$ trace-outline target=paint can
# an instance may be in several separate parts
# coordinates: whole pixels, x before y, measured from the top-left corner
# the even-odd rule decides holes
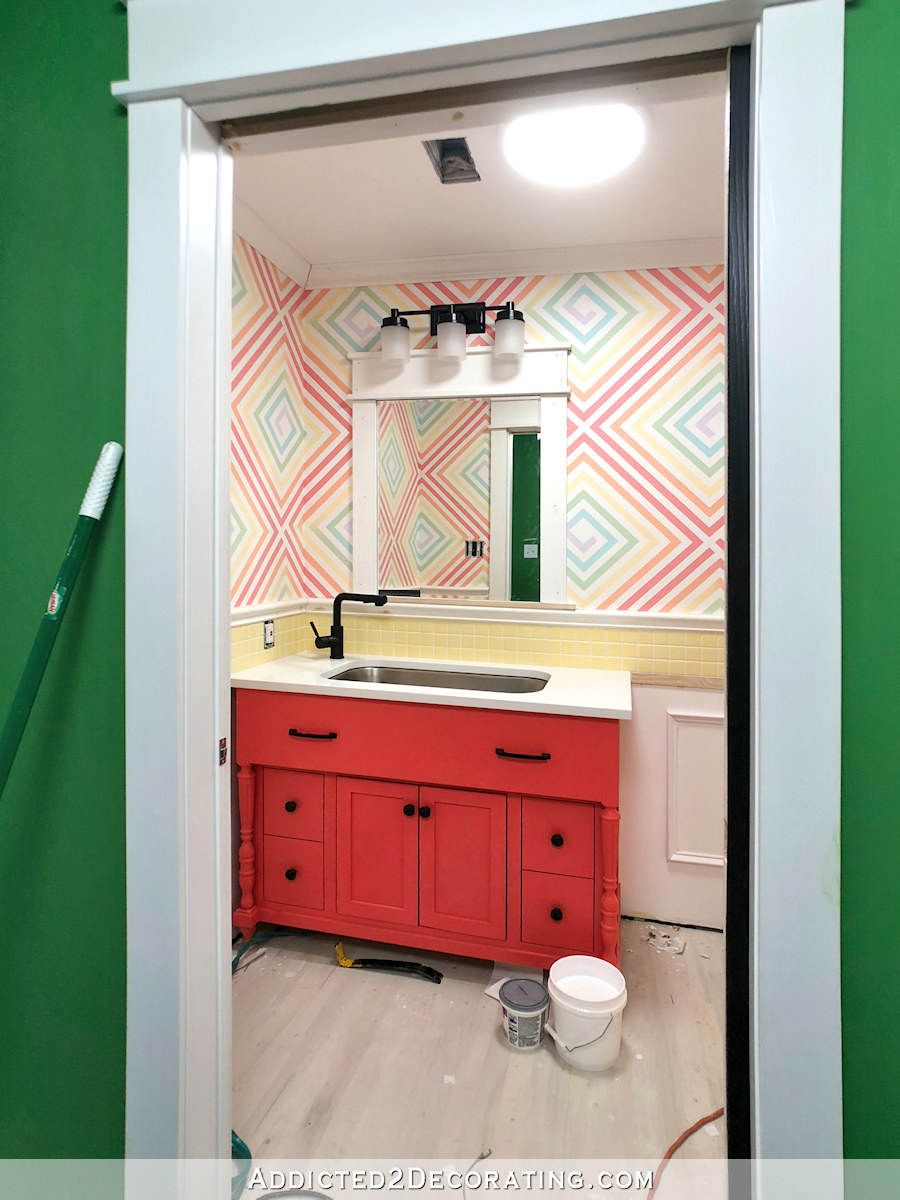
[[[521,1050],[537,1050],[541,1044],[549,1002],[549,993],[542,982],[526,978],[513,978],[505,981],[499,991],[504,1032],[509,1046]]]

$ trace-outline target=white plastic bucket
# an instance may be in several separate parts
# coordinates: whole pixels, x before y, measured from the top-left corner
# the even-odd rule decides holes
[[[526,978],[513,978],[505,981],[501,987],[499,993],[504,1031],[508,1044],[515,1049],[532,1051],[540,1048],[549,1004],[549,994],[542,982]]]
[[[613,1065],[619,1053],[621,1037],[622,1012],[627,1002],[625,979],[616,967],[602,959],[584,955],[573,955],[557,960],[550,968],[548,985],[550,1000],[550,1014],[546,1029],[556,1043],[557,1052],[563,1061],[581,1070],[596,1071],[604,1070]]]

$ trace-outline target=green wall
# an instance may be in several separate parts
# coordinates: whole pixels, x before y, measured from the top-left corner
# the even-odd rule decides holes
[[[0,500],[4,526],[0,546],[0,721],[5,715],[63,555],[94,463],[104,441],[123,439],[126,209],[126,120],[109,94],[110,80],[126,76],[126,17],[113,1],[55,0],[51,3],[3,4],[0,41]],[[6,1157],[120,1156],[124,1145],[124,939],[123,504],[120,478],[81,575],[0,808],[0,892],[4,917],[4,949],[0,983],[0,1154]]]
[[[842,313],[843,639],[844,666],[842,884],[845,1149],[847,1157],[900,1157],[900,944],[892,926],[900,876],[900,490],[900,14],[898,0],[859,0],[847,9],[845,102]]]

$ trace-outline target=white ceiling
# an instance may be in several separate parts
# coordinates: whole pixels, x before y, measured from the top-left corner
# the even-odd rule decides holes
[[[584,96],[503,105],[464,113],[431,115],[436,124],[426,133],[421,121],[391,122],[392,137],[377,136],[384,126],[360,133],[378,139],[261,153],[250,148],[235,155],[236,229],[258,245],[260,228],[272,233],[271,246],[289,248],[278,265],[294,276],[305,259],[321,282],[361,283],[416,278],[424,260],[440,259],[450,274],[457,268],[513,261],[522,252],[523,270],[532,271],[545,258],[549,267],[567,247],[578,249],[564,258],[566,269],[578,269],[578,251],[594,260],[597,248],[612,251],[612,266],[644,266],[652,262],[628,261],[629,253],[651,258],[658,244],[709,242],[710,261],[720,261],[725,222],[725,76],[713,74],[692,88],[644,89],[636,99],[647,124],[647,143],[637,161],[615,178],[583,188],[559,189],[532,184],[516,174],[503,158],[500,143],[505,122],[520,111],[584,102]],[[442,186],[421,143],[424,137],[466,136],[482,182]],[[593,260],[582,269],[598,269]]]

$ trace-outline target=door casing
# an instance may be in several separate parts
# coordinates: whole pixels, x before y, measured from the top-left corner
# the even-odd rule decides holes
[[[752,1103],[756,1193],[780,1194],[763,1161],[780,1158],[841,1159],[841,1115],[838,837],[840,748],[839,291],[843,0],[609,0],[604,21],[583,25],[583,4],[560,2],[546,30],[543,4],[455,9],[451,31],[439,5],[406,28],[382,23],[383,11],[354,0],[337,30],[307,6],[267,0],[249,32],[240,0],[220,0],[216,23],[208,3],[146,0],[128,10],[132,79],[113,88],[129,109],[129,248],[126,452],[126,756],[128,951],[127,1153],[131,1158],[226,1159],[230,1152],[229,769],[219,765],[219,739],[229,736],[228,472],[231,216],[231,161],[206,122],[308,102],[311,96],[358,100],[446,83],[554,71],[753,41],[751,225],[752,679]],[[842,1195],[839,1170],[817,1181],[817,1196]],[[128,1195],[141,1195],[141,1177],[133,1175]],[[284,55],[302,44],[301,65]]]

